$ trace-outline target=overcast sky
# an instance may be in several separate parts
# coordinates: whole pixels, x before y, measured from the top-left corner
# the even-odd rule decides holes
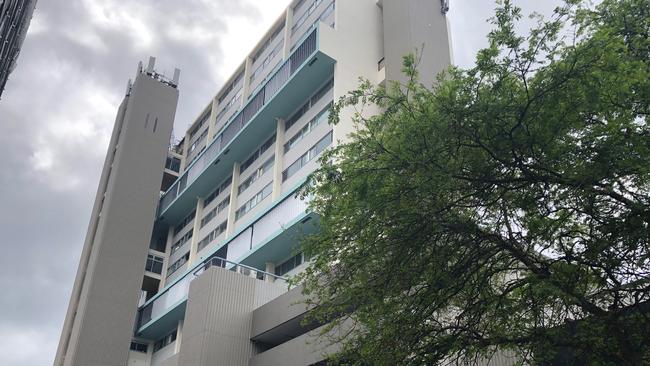
[[[222,84],[287,5],[290,0],[39,0],[16,70],[11,74],[0,103],[0,234],[0,365],[32,366],[52,364],[79,258],[100,173],[118,105],[123,97],[127,80],[134,77],[138,61],[147,61],[149,54],[157,57],[157,69],[170,75],[174,67],[181,68],[180,97],[175,124],[176,136],[182,136],[186,127],[208,103]],[[494,6],[493,0],[452,0],[449,15],[455,63],[462,67],[471,66],[477,50],[486,45],[485,36],[491,27],[486,21]],[[548,15],[558,1],[514,0],[528,12],[535,10]]]

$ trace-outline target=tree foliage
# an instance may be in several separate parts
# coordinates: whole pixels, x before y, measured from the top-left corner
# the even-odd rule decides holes
[[[650,128],[646,122],[650,107],[650,2],[646,0],[605,0],[595,8],[570,0],[522,37],[514,30],[522,12],[506,0],[497,8],[488,48],[479,52],[474,69],[451,68],[429,89],[418,83],[415,56],[405,57],[405,71],[411,78],[408,84],[376,87],[366,82],[336,103],[330,122],[336,123],[339,110],[375,104],[384,112],[368,117],[356,112],[353,120],[359,128],[348,141],[325,153],[302,194],[312,197],[310,208],[319,214],[321,230],[303,241],[304,251],[314,259],[310,268],[299,278],[316,309],[311,315],[335,328],[350,318],[355,325],[337,339],[345,344],[336,361],[344,364],[403,365],[426,365],[473,361],[490,357],[497,350],[515,352],[525,363],[544,364],[567,354],[589,365],[636,365],[650,362],[650,292]]]

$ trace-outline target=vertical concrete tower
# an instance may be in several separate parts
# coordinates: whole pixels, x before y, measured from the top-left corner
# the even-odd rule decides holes
[[[179,73],[176,69],[173,80],[169,80],[154,71],[155,58],[151,57],[146,70],[139,65],[135,81],[128,84],[126,95],[119,108],[101,177],[63,329],[54,365],[96,366],[126,366],[138,303],[141,293],[141,284],[133,279],[142,278],[160,193],[161,185],[178,97],[177,84]]]

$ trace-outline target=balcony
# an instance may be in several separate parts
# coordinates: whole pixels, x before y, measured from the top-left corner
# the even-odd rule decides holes
[[[147,302],[139,309],[138,316],[136,336],[142,338],[153,340],[171,331],[176,327],[178,320],[183,318],[186,307],[190,284],[195,279],[208,269],[212,267],[218,267],[238,273],[242,275],[264,281],[286,281],[286,278],[262,271],[252,267],[233,262],[223,258],[215,257],[211,257],[196,267],[159,294]]]
[[[316,85],[320,85],[332,75],[335,61],[319,49],[319,29],[317,25],[302,41],[274,74],[270,75],[242,109],[232,117],[221,132],[162,197],[159,206],[159,220],[171,223],[181,219],[183,215],[191,210],[196,203],[196,197],[206,196],[214,187],[214,182],[230,174],[234,163],[243,160],[263,138],[271,134],[276,128],[276,118],[284,118],[297,107]]]
[[[342,325],[331,330],[327,334],[318,337],[324,330],[326,326],[322,326],[311,331],[298,336],[254,356],[250,358],[249,365],[253,366],[276,365],[314,365],[327,359],[327,355],[336,353],[341,350],[341,343],[330,344],[330,339],[335,339],[340,338],[350,330],[352,322],[346,321]]]

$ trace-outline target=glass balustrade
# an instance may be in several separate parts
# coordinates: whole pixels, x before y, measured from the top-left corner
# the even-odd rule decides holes
[[[265,281],[273,281],[277,280],[286,281],[285,277],[280,276],[218,257],[210,257],[199,266],[194,272],[188,273],[181,279],[170,287],[161,295],[139,310],[138,324],[138,328],[141,328],[153,319],[157,319],[168,312],[173,308],[181,304],[188,297],[190,283],[196,278],[209,268],[214,267],[229,268],[228,270],[250,277]]]
[[[188,169],[181,178],[177,180],[161,199],[159,207],[159,214],[165,211],[184,189],[195,181],[205,169],[234,138],[247,124],[276,94],[311,55],[315,52],[317,44],[317,29],[314,29],[284,63],[266,82],[262,88],[250,99],[245,107],[232,118],[230,122],[223,131]]]
[[[262,280],[275,279],[285,280],[285,278],[234,262],[254,248],[287,227],[291,222],[304,213],[307,207],[307,202],[298,198],[295,194],[291,194],[248,227],[228,242],[227,259],[213,256],[205,260],[192,272],[188,273],[139,311],[138,329],[153,319],[156,319],[165,314],[178,305],[187,298],[191,281],[211,266],[228,267],[229,270],[248,276]]]

